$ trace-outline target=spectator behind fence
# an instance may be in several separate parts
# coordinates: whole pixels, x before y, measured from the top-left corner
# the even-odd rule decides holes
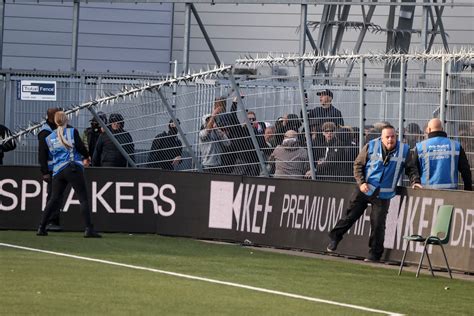
[[[322,129],[324,138],[323,142],[317,151],[318,155],[315,159],[316,163],[316,179],[326,181],[335,181],[338,176],[342,175],[344,149],[341,141],[336,133],[336,125],[332,122],[327,122],[322,125]]]
[[[97,238],[102,237],[94,230],[91,219],[91,215],[84,176],[84,163],[87,165],[90,159],[89,154],[82,141],[77,130],[67,125],[68,121],[66,114],[62,111],[57,111],[54,116],[54,121],[58,128],[45,138],[53,160],[53,187],[51,199],[49,200],[43,213],[37,233],[38,236],[47,236],[46,226],[53,211],[59,207],[60,201],[68,184],[72,186],[80,202],[80,208],[85,224],[84,238]]]
[[[42,126],[38,135],[38,160],[43,181],[45,181],[47,185],[47,202],[51,199],[53,187],[52,183],[53,167],[53,158],[51,152],[49,151],[46,139],[51,133],[56,130],[57,126],[54,121],[55,112],[61,111],[59,108],[48,108],[46,122]],[[60,202],[51,210],[51,214],[49,218],[49,222],[47,223],[46,230],[51,231],[61,231],[62,229],[60,225],[60,211],[63,205],[63,198],[62,196],[58,198]]]
[[[298,133],[297,137],[299,142],[300,141],[303,145],[304,141],[304,134],[299,133],[300,128],[302,124],[301,121],[296,114],[289,113],[291,114],[286,114],[280,119],[280,117],[275,125],[276,129],[276,135],[275,135],[278,145],[282,144],[284,137],[285,133],[290,130],[296,131]]]
[[[348,126],[341,126],[338,131],[340,142],[340,144],[343,148],[342,162],[340,172],[341,177],[338,179],[344,182],[354,182],[353,173],[353,163],[358,155],[359,149],[358,138],[359,140],[358,129]]]
[[[12,134],[10,130],[5,126],[0,124],[0,165],[3,165],[3,161],[4,153],[10,151],[14,150],[16,148],[16,144],[15,140],[11,140],[7,142],[3,143],[1,143],[2,140],[7,138],[8,137],[12,136]]]
[[[459,142],[449,139],[443,129],[442,122],[436,118],[429,121],[427,130],[429,138],[421,142],[417,143],[414,152],[414,160],[413,164],[417,167],[420,174],[421,183],[425,188],[440,189],[458,189],[458,171],[460,172],[464,183],[464,190],[472,191],[472,177],[469,164],[464,149]]]
[[[277,146],[271,155],[270,154],[269,163],[275,164],[275,170],[274,177],[295,178],[302,178],[306,175],[310,174],[309,168],[310,169],[307,151],[305,148],[299,147],[300,145],[297,138],[298,135],[296,131],[292,130],[288,130],[285,134],[282,144]]]
[[[417,143],[423,140],[423,133],[420,128],[418,124],[414,123],[409,123],[406,128],[405,131],[404,137],[405,141],[409,146],[410,148],[414,148],[416,144]]]
[[[308,111],[308,118],[310,126],[316,125],[320,131],[322,126],[326,122],[332,122],[338,127],[344,125],[344,120],[340,111],[332,105],[333,95],[332,91],[328,89],[315,93],[319,96],[321,106],[315,108]]]
[[[86,129],[83,134],[83,141],[85,145],[88,150],[91,157],[93,157],[93,156],[95,149],[96,144],[100,135],[104,132],[101,127],[101,126],[95,117],[93,117],[90,121],[90,127],[86,128]],[[96,113],[98,116],[104,124],[107,124],[107,117],[105,113],[100,111]]]
[[[216,106],[211,115],[205,115],[203,118],[203,126],[199,133],[199,145],[201,154],[203,170],[209,172],[224,172],[221,155],[224,153],[224,148],[230,146],[231,143],[226,134],[225,129],[222,129],[217,126],[216,119],[225,109],[221,106]]]
[[[247,127],[245,124],[240,125],[242,138],[233,140],[233,149],[234,147],[236,156],[234,169],[232,174],[256,176],[260,175],[260,165],[257,150],[259,150],[263,153],[266,147],[266,144],[264,136],[265,127],[265,123],[257,121],[255,112],[249,111],[247,113],[247,117],[256,137],[256,140],[259,148],[255,148],[251,136]]]
[[[354,163],[354,175],[358,186],[352,197],[348,208],[343,216],[329,233],[330,242],[327,248],[327,252],[334,252],[345,234],[364,213],[369,203],[373,206],[370,216],[371,230],[369,240],[369,255],[364,261],[379,262],[384,250],[385,223],[391,199],[395,196],[397,183],[405,168],[405,163],[410,157],[410,152],[408,145],[398,142],[394,126],[388,125],[382,129],[381,138],[373,140],[364,146]],[[420,187],[417,169],[407,165],[406,172],[413,186]]]
[[[128,164],[127,160],[122,154],[105,132],[99,136],[92,161],[92,166],[109,167],[126,167]],[[133,140],[131,136],[124,128],[124,119],[122,115],[118,113],[113,113],[109,115],[109,121],[110,125],[109,129],[115,138],[132,160],[135,161],[134,153],[135,151]]]
[[[469,165],[471,169],[471,179],[474,178],[474,133],[470,133],[470,131],[468,130],[460,130],[459,135],[461,146],[465,151]]]
[[[153,168],[158,168],[168,170],[175,170],[178,166],[181,161],[182,149],[182,141],[177,137],[178,129],[176,125],[173,120],[170,120],[168,124],[168,131],[164,131],[156,136],[152,144],[148,158],[148,167]],[[181,122],[177,119],[178,124]]]
[[[215,99],[213,109],[219,108],[220,112],[215,116],[216,126],[219,128],[225,133],[230,142],[230,146],[222,146],[222,153],[220,157],[222,164],[220,172],[227,173],[232,173],[235,165],[235,161],[238,156],[236,145],[236,140],[243,136],[240,126],[240,122],[237,115],[238,107],[237,97],[234,97],[231,107],[231,111],[227,114],[226,109],[227,111],[226,97],[222,96]]]

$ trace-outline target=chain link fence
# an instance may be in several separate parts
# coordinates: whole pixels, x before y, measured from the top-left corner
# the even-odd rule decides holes
[[[389,122],[398,129],[401,140],[412,146],[424,138],[425,125],[431,117],[442,117],[449,136],[462,142],[474,171],[474,94],[472,69],[466,60],[456,63],[438,59],[429,61],[429,70],[438,67],[439,71],[420,72],[420,67],[409,67],[400,83],[400,74],[365,73],[363,61],[356,63],[350,75],[336,72],[331,76],[311,74],[311,67],[305,67],[306,75],[271,76],[262,78],[247,76],[234,77],[230,73],[214,78],[202,78],[165,84],[159,88],[93,106],[95,112],[102,112],[109,118],[102,126],[102,131],[106,130],[118,140],[116,144],[127,159],[129,166],[185,171],[201,171],[259,176],[287,177],[325,181],[353,182],[352,165],[361,147],[369,140],[378,136],[381,123]],[[17,74],[3,75],[6,106],[6,120],[13,129],[41,119],[49,107],[66,107],[117,93],[125,88],[136,87],[161,78],[112,78],[88,76],[42,76],[37,73],[26,76]],[[57,81],[57,101],[21,101],[16,96],[17,81],[26,79]],[[17,150],[8,155],[7,163],[27,165],[37,164],[37,140],[29,136],[21,139]],[[71,124],[82,131],[89,127],[92,113],[84,108],[71,118]],[[297,73],[298,64],[287,63],[288,73]],[[333,96],[328,102],[322,91]],[[115,132],[117,121],[121,127]]]

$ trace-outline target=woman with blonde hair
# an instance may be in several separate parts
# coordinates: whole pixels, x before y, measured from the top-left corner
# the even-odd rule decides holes
[[[85,222],[86,226],[84,237],[89,238],[99,238],[102,236],[94,230],[91,220],[91,215],[84,176],[84,161],[87,165],[89,160],[89,154],[76,129],[67,125],[68,121],[67,115],[62,110],[55,113],[54,119],[57,129],[50,134],[46,139],[48,149],[53,159],[53,178],[52,182],[53,186],[51,199],[48,202],[44,211],[37,234],[39,236],[47,236],[46,226],[53,210],[55,210],[60,202],[68,183],[75,191],[79,199],[81,212]]]

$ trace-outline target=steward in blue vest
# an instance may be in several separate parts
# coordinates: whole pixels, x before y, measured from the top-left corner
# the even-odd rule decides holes
[[[45,138],[50,153],[53,159],[53,164],[52,193],[44,211],[37,233],[38,236],[48,236],[46,226],[53,212],[58,209],[62,201],[62,196],[69,183],[74,190],[80,203],[80,209],[86,226],[84,237],[89,237],[98,238],[102,236],[94,230],[91,219],[91,215],[87,193],[86,184],[83,171],[83,159],[87,161],[90,160],[89,154],[84,144],[81,139],[77,130],[67,125],[68,119],[64,111],[57,111],[54,116],[54,121],[58,128]]]
[[[458,189],[458,172],[460,172],[464,183],[464,190],[472,191],[472,177],[468,160],[463,148],[458,141],[449,139],[446,134],[442,129],[442,122],[438,119],[433,119],[428,124],[428,139],[416,144],[414,156],[420,174],[421,182],[424,188],[439,189]]]
[[[344,216],[340,219],[329,233],[330,242],[327,248],[327,252],[334,252],[345,234],[364,213],[369,203],[373,206],[370,215],[371,230],[369,240],[369,255],[364,261],[376,262],[380,260],[384,250],[385,223],[391,199],[395,196],[397,184],[403,172],[407,174],[413,187],[419,187],[419,176],[416,167],[407,163],[412,160],[408,145],[398,142],[394,126],[387,125],[382,128],[381,137],[370,141],[360,152],[354,163],[354,176],[358,186],[355,191]]]

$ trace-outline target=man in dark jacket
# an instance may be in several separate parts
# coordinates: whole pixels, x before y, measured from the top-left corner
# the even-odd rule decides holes
[[[40,165],[40,170],[42,175],[43,181],[47,182],[47,201],[49,201],[51,197],[52,193],[52,174],[53,168],[52,163],[52,158],[47,145],[46,139],[57,127],[54,121],[54,117],[55,113],[59,111],[59,108],[48,108],[47,112],[47,116],[46,123],[43,124],[38,135],[38,161]],[[49,217],[49,221],[46,227],[47,231],[61,231],[62,229],[60,225],[60,211],[64,203],[60,203],[52,212],[51,216]],[[61,197],[60,201],[63,201],[63,197]]]
[[[94,155],[92,159],[92,166],[113,167],[126,167],[128,162],[105,132],[100,135],[95,148]],[[113,113],[109,115],[110,130],[125,151],[134,162],[136,157],[134,155],[135,149],[132,137],[128,132],[124,130],[124,119],[122,115],[118,113]]]
[[[2,143],[3,140],[12,135],[11,131],[5,126],[0,124],[0,165],[4,164],[3,163],[4,152],[7,152],[15,149],[16,147],[16,142],[13,140],[8,141],[4,143]]]
[[[182,144],[181,140],[177,137],[178,129],[173,120],[170,120],[168,126],[168,132],[165,131],[157,135],[153,141],[148,158],[148,167],[153,168],[158,168],[168,170],[174,170],[179,164],[181,160],[182,150]]]
[[[83,137],[83,141],[87,148],[91,157],[93,157],[94,152],[96,144],[100,135],[103,133],[102,129],[100,125],[97,121],[95,117],[93,117],[90,121],[90,127],[87,128],[84,132]],[[97,114],[102,121],[106,124],[107,124],[107,117],[105,113],[99,111]]]
[[[420,173],[421,183],[425,188],[440,189],[457,189],[458,185],[458,171],[460,172],[464,183],[464,190],[472,191],[472,177],[468,160],[465,151],[459,142],[447,138],[447,134],[443,131],[442,122],[436,118],[429,121],[427,129],[428,135],[428,139],[416,144],[413,155],[413,159]]]
[[[321,106],[310,110],[308,110],[308,119],[311,126],[316,125],[320,129],[325,122],[333,122],[337,127],[344,126],[344,121],[341,112],[336,108],[332,105],[333,95],[332,91],[328,89],[316,93],[320,98],[320,102]]]

